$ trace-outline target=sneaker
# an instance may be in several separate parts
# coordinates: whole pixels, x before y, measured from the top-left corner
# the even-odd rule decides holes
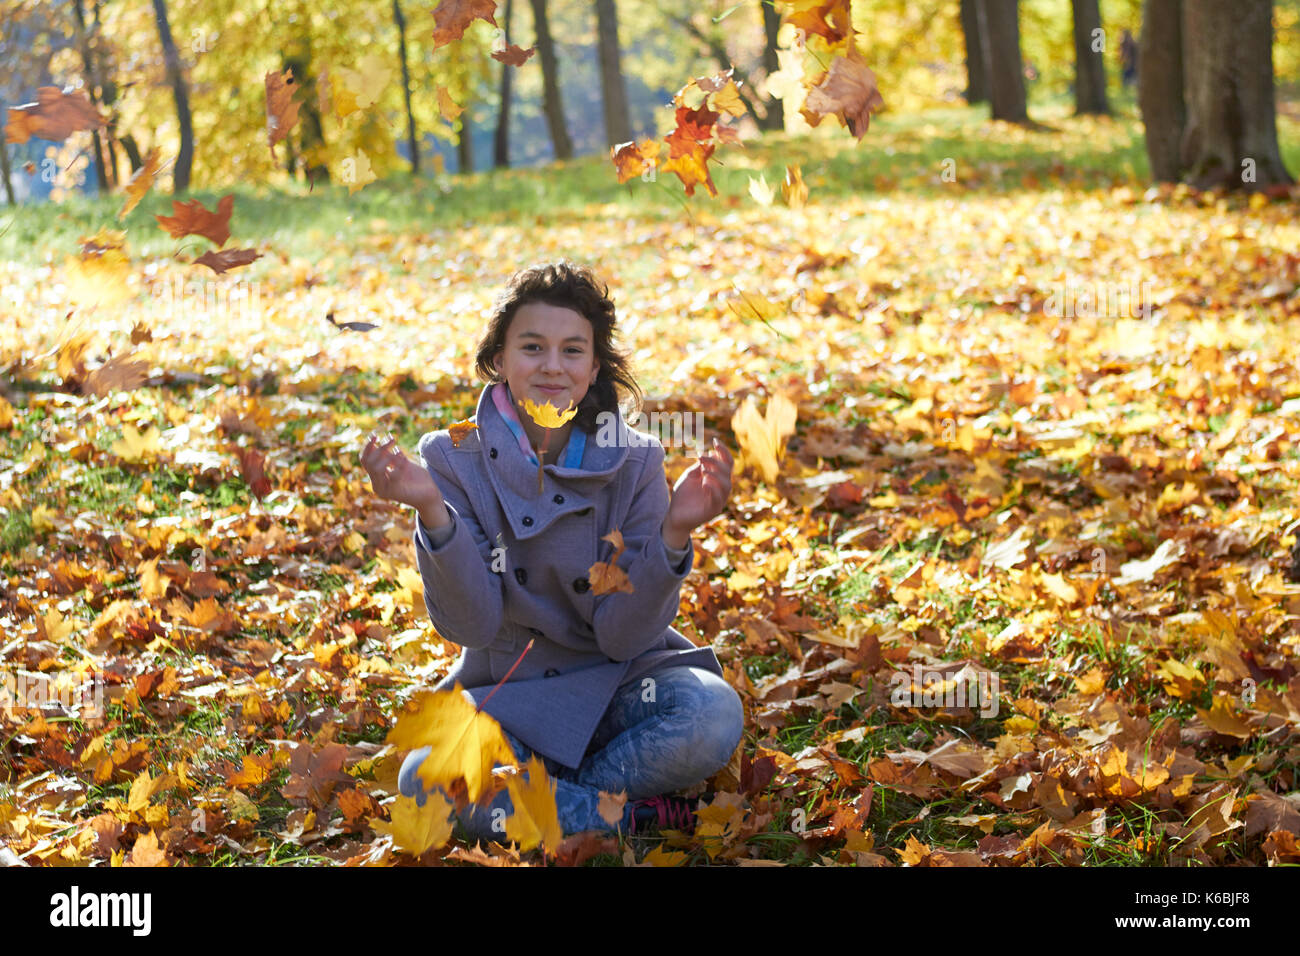
[[[681,830],[687,833],[693,833],[696,823],[693,801],[675,796],[662,795],[633,802],[631,808],[629,832],[633,834],[651,829],[672,829]]]

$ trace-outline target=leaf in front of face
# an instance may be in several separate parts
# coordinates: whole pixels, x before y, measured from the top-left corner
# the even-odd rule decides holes
[[[538,404],[529,399],[524,400],[524,409],[536,424],[544,428],[552,429],[561,427],[576,416],[578,410],[571,401],[569,407],[562,411],[549,403]]]

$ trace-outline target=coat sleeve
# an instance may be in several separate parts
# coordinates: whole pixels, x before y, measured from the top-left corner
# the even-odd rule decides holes
[[[449,464],[446,451],[437,441],[435,432],[421,439],[417,449],[444,498],[452,521],[452,529],[426,529],[417,514],[414,538],[417,560],[422,579],[426,609],[440,636],[470,649],[485,648],[496,638],[503,622],[504,584],[499,575],[491,572],[492,546],[474,513],[472,504]]]
[[[663,447],[656,442],[649,445],[644,469],[639,477],[625,526],[619,529],[624,539],[625,550],[619,561],[633,588],[633,593],[617,591],[595,597],[593,628],[596,642],[603,653],[617,662],[634,658],[655,644],[679,613],[681,584],[693,566],[694,554],[693,543],[689,539],[681,564],[674,567],[662,537],[662,525],[669,506],[669,490],[663,466],[664,454]]]

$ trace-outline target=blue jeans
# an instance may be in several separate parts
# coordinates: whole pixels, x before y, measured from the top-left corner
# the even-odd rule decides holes
[[[653,695],[642,677],[620,686],[596,729],[581,765],[574,770],[543,756],[546,769],[555,782],[558,820],[565,835],[591,830],[608,831],[626,827],[631,820],[631,802],[695,785],[725,767],[743,734],[743,708],[737,692],[721,678],[707,670],[689,667],[670,667],[652,671]],[[508,792],[503,790],[484,806],[470,805],[456,817],[470,840],[505,841],[503,820],[514,811]],[[423,806],[427,795],[416,771],[430,750],[426,746],[409,753],[399,774],[399,791]],[[597,811],[600,792],[628,794],[622,820],[611,825]],[[504,734],[522,763],[534,753],[508,730]]]

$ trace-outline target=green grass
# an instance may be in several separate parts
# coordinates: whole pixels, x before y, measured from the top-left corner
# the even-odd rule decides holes
[[[711,200],[702,188],[689,199],[674,175],[619,184],[607,154],[595,155],[544,166],[411,180],[407,175],[390,176],[351,195],[341,186],[307,187],[296,182],[274,187],[236,184],[227,188],[199,188],[189,195],[211,208],[227,192],[237,197],[232,224],[236,248],[263,242],[282,254],[318,261],[321,240],[336,239],[362,249],[374,236],[417,233],[432,243],[464,222],[543,228],[583,220],[599,205],[607,216],[673,220],[699,212],[715,215],[754,204],[747,194],[750,177],[765,176],[769,185],[780,186],[787,165],[800,165],[813,202],[833,202],[848,195],[903,193],[937,197],[966,195],[969,184],[994,193],[1026,189],[1024,174],[1039,177],[1041,188],[1097,189],[1123,182],[1145,187],[1149,179],[1141,124],[1131,103],[1119,102],[1115,119],[1074,119],[1067,98],[1052,98],[1031,103],[1031,117],[1051,128],[1027,133],[987,121],[988,108],[957,106],[906,115],[885,114],[875,119],[861,144],[831,122],[809,135],[768,134],[719,151],[713,177],[720,195]],[[103,227],[126,229],[131,258],[197,254],[206,243],[196,239],[174,240],[156,226],[154,215],[171,214],[171,197],[151,192],[119,225],[120,197],[74,197],[57,205],[41,204],[6,209],[0,219],[0,259],[30,265],[57,261],[77,251],[77,240]],[[1300,173],[1300,123],[1278,115],[1279,140],[1288,169]],[[277,265],[273,255],[243,270],[250,282]],[[955,162],[956,183],[942,181],[943,163]],[[395,272],[394,257],[381,257],[381,266]],[[322,277],[328,282],[336,274],[327,268]]]

